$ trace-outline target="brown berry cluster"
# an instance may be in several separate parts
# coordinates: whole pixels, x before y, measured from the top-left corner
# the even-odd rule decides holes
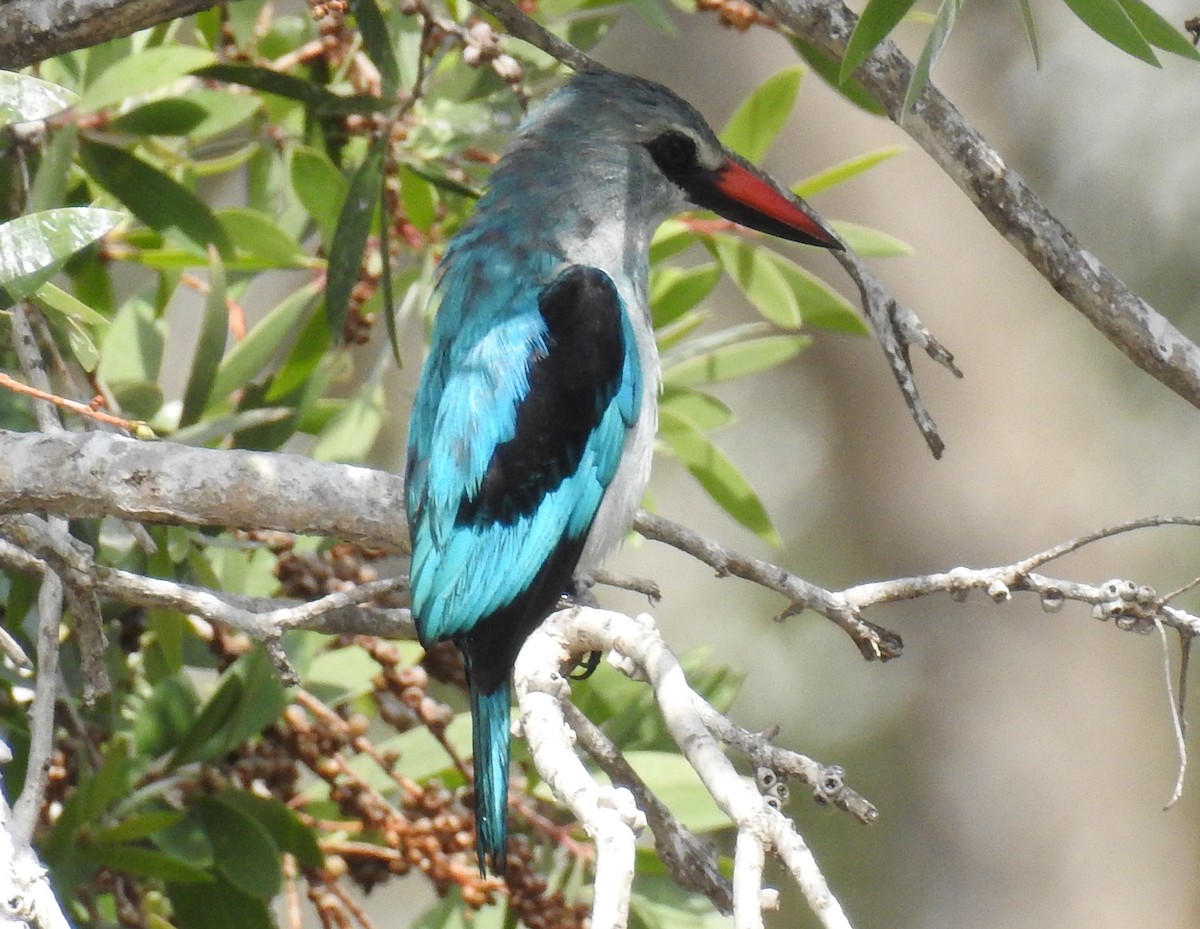
[[[334,592],[343,592],[378,579],[380,574],[371,563],[385,557],[385,552],[350,543],[340,542],[327,549],[316,552],[296,552],[290,549],[279,551],[274,574],[280,582],[283,595],[300,600],[313,600]]]

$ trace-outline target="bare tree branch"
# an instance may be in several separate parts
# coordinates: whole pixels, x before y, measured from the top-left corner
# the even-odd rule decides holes
[[[137,521],[243,528],[259,528],[334,537],[392,550],[407,551],[407,529],[404,519],[402,479],[386,472],[335,464],[318,463],[298,455],[203,449],[166,442],[144,442],[104,433],[45,435],[0,431],[0,513],[50,511],[72,519],[110,515]]]
[[[1057,291],[1138,366],[1192,404],[1200,408],[1200,349],[1107,269],[1096,256],[1086,250],[989,143],[933,85],[929,83],[901,126],[963,191],[987,219]],[[840,60],[858,17],[839,0],[751,0],[755,6],[824,53]],[[885,41],[854,75],[897,124],[914,66],[892,42]]]
[[[63,53],[88,47],[212,7],[217,0],[0,0],[0,68],[15,70]]]

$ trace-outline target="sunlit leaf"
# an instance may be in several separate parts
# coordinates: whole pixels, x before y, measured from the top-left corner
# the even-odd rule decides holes
[[[733,419],[733,413],[727,405],[711,395],[689,388],[673,386],[666,386],[663,391],[659,404],[660,408],[669,407],[704,431],[709,431],[727,424]]]
[[[174,44],[170,46],[150,48],[118,60],[105,70],[86,90],[79,101],[78,108],[81,113],[92,113],[128,98],[166,87],[188,73],[212,63],[216,56],[210,51],[193,46]]]
[[[752,325],[728,329],[706,338],[690,340],[686,345],[687,352],[680,351],[664,357],[664,383],[673,386],[694,386],[742,377],[774,367],[794,357],[810,344],[811,340],[804,335],[756,335],[763,332],[763,327]]]
[[[792,67],[781,71],[763,81],[746,99],[729,120],[720,134],[723,143],[752,162],[760,162],[778,135],[791,112],[798,92],[803,71],[800,67]]]
[[[808,325],[851,334],[866,334],[866,328],[853,306],[835,290],[819,278],[804,268],[775,253],[770,253],[770,259],[790,289],[799,307],[803,322]]]
[[[773,260],[769,249],[734,235],[716,235],[706,243],[724,270],[760,313],[767,319],[784,328],[796,329],[802,321],[801,309],[793,291]]]
[[[17,217],[0,226],[0,307],[6,308],[35,291],[61,268],[71,256],[99,239],[116,226],[125,217],[116,211],[87,207],[63,207]]]
[[[864,257],[895,257],[913,254],[913,248],[901,240],[881,231],[845,221],[836,221],[832,224],[834,229],[847,246]]]
[[[32,76],[9,71],[0,70],[0,126],[46,119],[72,106],[78,99],[77,95],[65,88]]]
[[[738,522],[772,545],[781,545],[782,541],[773,526],[760,499],[737,468],[696,425],[679,415],[675,410],[668,408],[660,411],[659,436],[716,503]]]
[[[856,177],[881,163],[906,151],[905,145],[893,145],[859,155],[830,167],[801,181],[792,187],[792,191],[802,198],[810,198],[830,188]]]
[[[721,272],[716,263],[712,262],[686,269],[670,266],[661,267],[652,274],[650,285],[650,300],[653,324],[656,328],[667,325],[698,304],[709,295],[719,281]]]

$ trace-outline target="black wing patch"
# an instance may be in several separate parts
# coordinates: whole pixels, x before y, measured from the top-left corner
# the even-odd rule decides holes
[[[608,274],[593,267],[573,266],[555,278],[538,302],[546,328],[545,351],[538,350],[529,357],[529,391],[518,407],[514,438],[497,446],[475,497],[462,499],[456,518],[456,525],[509,524],[535,511],[543,498],[577,470],[589,437],[618,390],[625,352],[620,299]]]

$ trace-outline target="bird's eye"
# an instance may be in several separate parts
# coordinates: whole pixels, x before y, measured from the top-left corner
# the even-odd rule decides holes
[[[697,163],[697,147],[695,139],[685,133],[675,130],[667,130],[649,142],[647,147],[656,165],[666,174],[670,175],[694,169]]]

